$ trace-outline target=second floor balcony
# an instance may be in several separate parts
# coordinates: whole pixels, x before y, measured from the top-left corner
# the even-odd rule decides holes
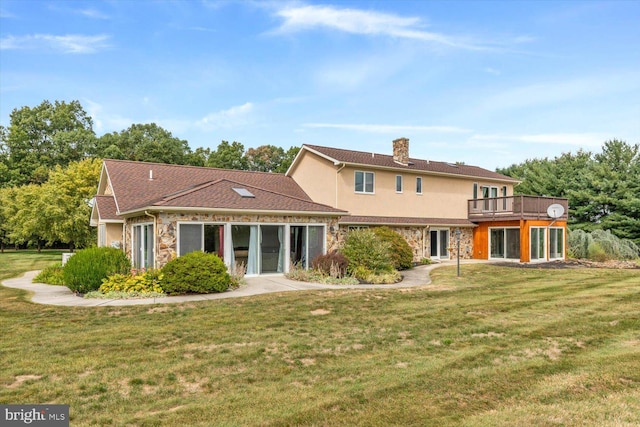
[[[490,198],[474,199],[468,200],[468,216],[469,220],[477,222],[486,221],[528,219],[550,219],[547,211],[549,207],[554,204],[560,204],[564,209],[564,214],[557,220],[566,221],[568,217],[568,200],[564,198],[519,195],[519,196],[496,197]]]

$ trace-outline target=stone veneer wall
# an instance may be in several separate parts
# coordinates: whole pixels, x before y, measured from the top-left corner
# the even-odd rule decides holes
[[[419,262],[424,258],[430,258],[430,238],[429,227],[398,227],[388,226],[393,230],[403,236],[413,250],[413,262]],[[461,259],[473,259],[473,228],[461,228],[460,253]],[[449,228],[450,232],[450,244],[449,248],[450,254],[450,259],[455,259],[457,254],[457,247],[455,233],[456,228]],[[342,244],[348,231],[348,226],[340,226],[339,239],[339,243]]]
[[[156,265],[159,269],[172,259],[177,258],[177,222],[186,222],[190,221],[220,223],[259,223],[282,224],[304,224],[313,223],[326,225],[326,247],[328,252],[338,248],[338,219],[334,217],[283,216],[267,215],[225,215],[201,213],[159,213],[157,221],[156,242],[157,247],[156,256]],[[138,223],[146,223],[154,220],[148,216],[142,216],[127,220],[125,233],[126,243],[126,254],[131,260],[131,226]]]

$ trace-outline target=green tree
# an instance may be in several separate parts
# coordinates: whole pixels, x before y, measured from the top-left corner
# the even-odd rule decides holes
[[[78,101],[65,102],[56,101],[52,104],[48,101],[44,101],[39,105],[33,108],[26,106],[19,109],[14,109],[10,115],[10,126],[0,132],[2,147],[0,147],[0,160],[4,165],[0,172],[11,171],[0,175],[0,186],[20,185],[30,183],[41,183],[47,180],[49,170],[58,165],[65,166],[72,162],[85,158],[93,152],[95,145],[95,136],[91,117],[86,113]]]
[[[5,246],[9,245],[12,242],[9,236],[12,222],[9,221],[10,215],[10,211],[9,210],[13,203],[15,196],[15,192],[13,187],[6,187],[4,188],[0,188],[0,252],[4,252]]]
[[[211,152],[206,165],[209,167],[228,169],[247,170],[248,166],[247,160],[245,157],[245,149],[243,144],[235,141],[231,144],[227,141],[223,140],[217,147],[216,150]]]
[[[247,160],[248,170],[252,171],[273,172],[279,171],[283,162],[285,155],[283,148],[272,145],[264,145],[257,147],[248,149],[245,156]]]
[[[48,207],[49,201],[42,185],[38,184],[29,184],[18,187],[14,187],[9,194],[9,203],[5,208],[5,214],[9,222],[8,238],[16,244],[26,244],[30,246],[35,245],[39,252],[43,246],[47,242],[51,243],[55,241],[52,218],[43,213]]]
[[[105,134],[98,139],[96,150],[97,157],[104,158],[175,164],[188,164],[188,160],[192,160],[190,156],[192,153],[186,140],[182,140],[173,136],[170,132],[154,123],[148,124],[134,124],[122,131]]]
[[[533,159],[497,171],[523,181],[515,189],[516,194],[525,194],[562,197],[568,198],[570,210],[569,223],[573,229],[589,231],[610,229],[616,236],[640,243],[640,148],[638,144],[632,145],[615,139],[604,143],[602,151],[594,155],[589,152],[579,151],[575,154],[567,153],[553,159]]]
[[[293,162],[293,161],[299,152],[301,147],[292,146],[286,151],[284,155],[281,163],[279,167],[274,172],[284,173],[287,171]]]
[[[49,242],[58,241],[69,244],[70,249],[88,246],[95,241],[95,230],[89,225],[91,209],[90,203],[96,192],[102,163],[100,159],[87,159],[72,163],[66,168],[57,167],[51,173],[49,181],[43,185],[44,193],[47,203],[41,214],[52,227],[51,234],[48,238]]]

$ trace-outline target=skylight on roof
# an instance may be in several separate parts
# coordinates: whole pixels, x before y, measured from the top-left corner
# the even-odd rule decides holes
[[[255,195],[245,188],[233,188],[234,191],[242,197],[245,198],[255,198]]]

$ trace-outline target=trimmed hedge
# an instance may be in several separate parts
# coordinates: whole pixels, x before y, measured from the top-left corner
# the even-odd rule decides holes
[[[223,292],[229,290],[232,284],[232,279],[228,272],[225,264],[217,255],[206,253],[199,251],[194,251],[175,259],[166,264],[162,269],[163,278],[161,287],[168,295],[175,295],[191,293],[204,293]]]
[[[101,285],[103,280],[114,274],[127,274],[131,268],[131,264],[128,258],[121,250],[109,247],[93,247],[78,251],[75,255],[71,256],[64,267],[63,274],[64,283],[71,291],[79,293],[85,293],[98,290]]]

